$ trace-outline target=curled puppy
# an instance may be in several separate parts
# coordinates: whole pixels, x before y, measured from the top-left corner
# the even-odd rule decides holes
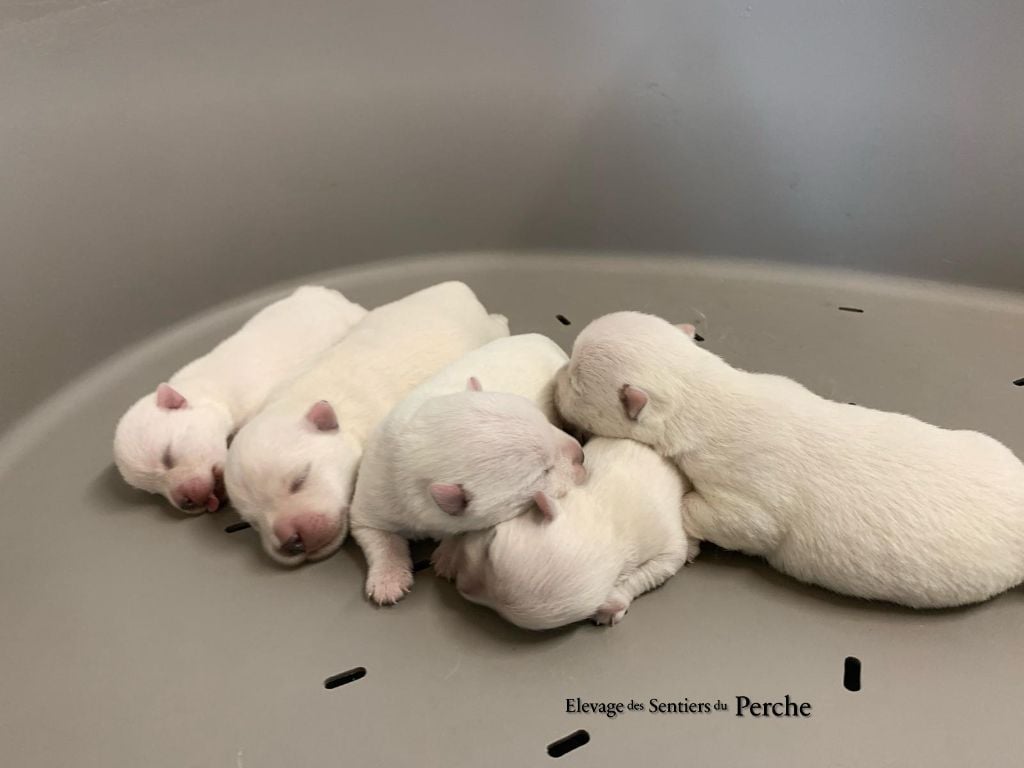
[[[406,538],[435,537],[489,527],[529,509],[537,492],[559,499],[585,478],[582,449],[576,440],[553,425],[553,376],[568,358],[556,344],[542,335],[530,334],[498,339],[462,357],[411,393],[377,428],[367,445],[351,508],[352,533],[368,559],[367,595],[380,604],[397,602],[412,587],[412,567]]]
[[[595,320],[576,339],[569,365],[558,374],[555,400],[564,417],[594,434],[634,438],[675,461],[695,487],[684,499],[684,525],[689,535],[767,559],[774,567],[799,579],[846,594],[922,608],[951,607],[985,600],[1024,581],[1024,466],[1007,447],[978,432],[941,429],[908,416],[828,401],[786,377],[739,371],[691,341],[692,326],[673,326],[656,316],[621,311]]]
[[[321,287],[305,286],[265,308],[207,354],[190,363],[129,408],[116,427],[113,450],[116,465],[125,481],[143,490],[164,495],[176,507],[187,512],[215,511],[224,501],[223,474],[228,438],[261,408],[272,390],[343,337],[367,312],[336,291]]]
[[[273,397],[264,409],[238,432],[229,450],[225,476],[227,491],[241,516],[258,530],[265,551],[278,562],[289,565],[325,558],[340,546],[348,530],[347,512],[364,443],[373,428],[406,393],[447,364],[476,347],[508,334],[507,320],[499,315],[490,315],[464,283],[448,282],[428,288],[371,311],[344,339],[325,353],[319,361]]]
[[[537,512],[519,516],[490,529],[443,540],[432,558],[438,574],[455,580],[458,589],[465,598],[493,609],[509,621],[527,629],[546,630],[592,617],[599,624],[616,625],[624,616],[634,598],[664,582],[698,553],[696,541],[690,547],[682,526],[681,507],[685,486],[682,476],[673,465],[646,446],[630,440],[595,438],[586,444],[587,483],[557,501],[539,494]]]

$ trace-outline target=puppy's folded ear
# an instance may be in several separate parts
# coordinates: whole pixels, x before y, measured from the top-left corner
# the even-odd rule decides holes
[[[627,384],[620,390],[619,398],[628,418],[632,421],[636,421],[647,404],[649,400],[647,393],[643,389]]]
[[[696,329],[694,325],[689,323],[676,324],[676,327],[684,333],[691,338],[695,338],[696,334]]]
[[[541,513],[545,521],[550,521],[555,519],[560,512],[556,501],[550,497],[543,491],[539,491],[534,494],[533,499],[538,509]]]
[[[468,498],[461,485],[448,483],[432,483],[429,487],[429,493],[440,509],[449,515],[456,516],[463,514],[468,506]]]
[[[482,391],[482,387],[478,378],[472,375],[467,381],[467,391]]]
[[[311,424],[319,431],[333,431],[338,430],[339,426],[336,414],[333,408],[329,402],[324,399],[313,404],[308,411],[305,418]]]
[[[157,406],[162,409],[171,410],[181,409],[187,405],[187,399],[167,383],[161,383],[157,388],[156,392],[157,400]]]

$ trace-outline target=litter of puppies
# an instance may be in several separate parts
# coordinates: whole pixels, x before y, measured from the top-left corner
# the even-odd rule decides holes
[[[336,291],[308,285],[264,309],[216,348],[171,376],[129,408],[115,429],[114,459],[125,481],[190,512],[215,511],[229,502],[258,533],[266,554],[285,566],[325,559],[352,533],[367,559],[366,595],[376,604],[396,604],[413,586],[408,539],[439,539],[431,564],[467,598],[528,629],[548,629],[587,619],[610,626],[622,620],[635,597],[660,585],[697,556],[701,540],[762,557],[781,572],[840,593],[924,609],[980,602],[1024,582],[1024,464],[1003,444],[978,432],[941,429],[905,415],[828,401],[786,377],[740,371],[695,342],[695,327],[636,312],[616,312],[596,319],[579,332],[569,356],[541,334],[510,336],[506,318],[489,313],[467,285],[449,281],[366,312]]]

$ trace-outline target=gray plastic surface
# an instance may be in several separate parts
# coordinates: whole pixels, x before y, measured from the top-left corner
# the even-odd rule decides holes
[[[226,534],[233,512],[179,519],[159,500],[124,487],[109,461],[114,421],[137,394],[232,330],[285,286],[201,316],[126,351],[60,393],[0,443],[0,483],[4,496],[4,554],[0,561],[0,750],[5,765],[131,768],[330,766],[523,766],[548,764],[546,745],[583,727],[592,740],[560,760],[577,766],[1010,766],[1024,753],[1020,714],[1024,607],[1020,588],[974,609],[921,613],[841,598],[778,575],[755,560],[720,552],[707,552],[662,588],[637,600],[623,624],[611,629],[582,625],[541,635],[515,629],[487,610],[468,604],[429,570],[418,573],[413,593],[393,609],[374,609],[362,597],[363,560],[352,543],[323,563],[289,572],[265,559],[251,530]],[[791,375],[829,398],[910,413],[941,425],[985,430],[1024,454],[1024,390],[1011,382],[1023,376],[1024,298],[1009,293],[789,267],[763,267],[720,261],[480,255],[384,264],[334,273],[323,280],[370,306],[442,279],[465,279],[492,311],[506,313],[515,332],[542,331],[566,347],[587,320],[613,309],[637,308],[696,323],[709,348],[740,367]],[[597,701],[724,700],[731,711],[699,715],[629,713],[613,718],[565,713],[565,698]],[[735,717],[735,696],[776,700],[788,694],[813,706],[811,718],[765,720]],[[863,661],[863,689],[853,694],[842,687],[846,656]],[[326,691],[325,677],[359,666],[368,670],[363,679]]]
[[[0,429],[103,357],[195,312],[301,274],[394,256],[484,248],[678,252],[827,264],[1024,290],[1024,142],[1024,44],[1024,4],[1018,0],[895,2],[888,0],[570,0],[349,2],[334,0],[21,0],[0,4],[0,284],[5,288],[0,310]]]

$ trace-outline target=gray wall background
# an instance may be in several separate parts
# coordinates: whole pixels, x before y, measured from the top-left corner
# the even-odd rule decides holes
[[[411,253],[482,248],[553,248],[685,252],[822,263],[1024,290],[1024,3],[813,0],[442,2],[340,2],[336,0],[37,0],[0,5],[0,357],[0,427],[98,359],[202,307],[288,277],[350,263]]]

